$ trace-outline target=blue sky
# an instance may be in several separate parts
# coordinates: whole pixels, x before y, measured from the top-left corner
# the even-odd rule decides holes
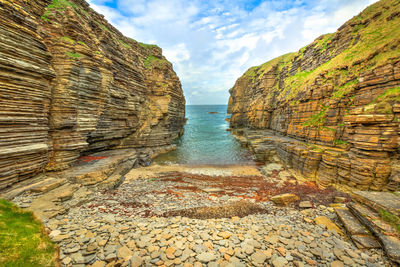
[[[163,48],[163,53],[172,63],[182,83],[186,99],[188,104],[227,104],[229,94],[228,90],[233,86],[237,78],[241,76],[249,67],[261,64],[280,55],[298,50],[309,43],[322,34],[334,31],[346,21],[377,0],[254,0],[250,1],[241,0],[233,1],[225,0],[209,1],[191,0],[88,0],[94,10],[104,15],[106,19],[125,35],[141,42],[156,44]]]

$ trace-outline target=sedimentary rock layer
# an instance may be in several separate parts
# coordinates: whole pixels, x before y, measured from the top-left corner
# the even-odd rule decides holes
[[[37,0],[33,1],[15,0],[0,0],[0,189],[18,181],[47,170],[60,170],[71,167],[82,154],[103,150],[121,148],[161,147],[167,145],[181,133],[184,122],[184,109],[185,101],[180,82],[171,65],[164,57],[160,48],[154,45],[146,45],[124,36],[106,21],[103,16],[93,11],[84,0]]]
[[[356,188],[379,190],[387,188],[397,191],[400,187],[399,146],[400,83],[400,2],[393,0],[382,0],[366,9],[339,28],[335,33],[321,36],[312,43],[297,52],[284,55],[259,66],[250,68],[236,83],[230,91],[231,95],[228,109],[231,114],[231,128],[246,128],[267,130],[262,138],[258,136],[256,142],[259,150],[265,142],[266,151],[272,146],[276,148],[279,158],[307,179],[317,180],[320,185],[343,184]]]

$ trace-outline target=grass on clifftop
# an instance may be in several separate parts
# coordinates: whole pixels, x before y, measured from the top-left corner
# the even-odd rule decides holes
[[[164,64],[168,62],[165,59],[159,58],[151,54],[145,59],[144,64],[145,68],[150,69],[156,66],[159,66]]]
[[[68,6],[76,8],[77,7],[75,3],[70,2],[66,0],[52,0],[52,3],[47,6],[45,11],[41,18],[46,21],[50,21],[50,17],[54,15],[56,11],[62,11]]]
[[[39,266],[43,267],[56,265],[56,247],[50,240],[48,236],[44,234],[42,225],[33,217],[32,213],[23,211],[11,203],[4,200],[0,199],[0,266],[9,267],[18,267]]]

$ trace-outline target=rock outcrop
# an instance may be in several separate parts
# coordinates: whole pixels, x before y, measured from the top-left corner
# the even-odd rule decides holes
[[[182,133],[184,121],[184,109],[185,101],[180,82],[171,65],[163,56],[160,47],[143,44],[124,36],[105,20],[103,16],[92,10],[84,0],[0,0],[0,189],[44,171],[57,171],[66,169],[75,164],[80,156],[94,152],[113,149],[140,148],[158,149],[170,145],[172,140]]]
[[[334,33],[321,36],[312,43],[297,52],[284,55],[259,66],[250,68],[236,83],[230,91],[231,96],[228,109],[231,114],[230,123],[234,133],[241,134],[241,141],[249,146],[258,156],[260,160],[267,161],[272,157],[275,151],[281,161],[303,178],[317,181],[322,186],[337,185],[368,190],[400,190],[399,140],[400,90],[400,2],[393,0],[381,0],[347,22]]]

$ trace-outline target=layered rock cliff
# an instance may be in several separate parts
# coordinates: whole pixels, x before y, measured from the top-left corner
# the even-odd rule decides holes
[[[143,44],[124,36],[105,20],[103,16],[92,10],[84,0],[0,0],[0,189],[41,172],[51,170],[62,170],[72,166],[81,155],[96,151],[123,148],[159,148],[170,144],[182,132],[184,121],[184,109],[185,101],[180,82],[171,65],[164,57],[160,48],[154,45]]]
[[[259,66],[250,68],[236,83],[230,91],[231,96],[228,109],[231,114],[231,126],[257,155],[260,161],[268,161],[273,150],[285,164],[300,176],[317,181],[321,186],[342,185],[364,189],[379,190],[387,189],[400,190],[399,139],[400,96],[400,2],[395,0],[381,0],[347,22],[334,33],[321,36],[312,43],[297,52],[284,55]]]

